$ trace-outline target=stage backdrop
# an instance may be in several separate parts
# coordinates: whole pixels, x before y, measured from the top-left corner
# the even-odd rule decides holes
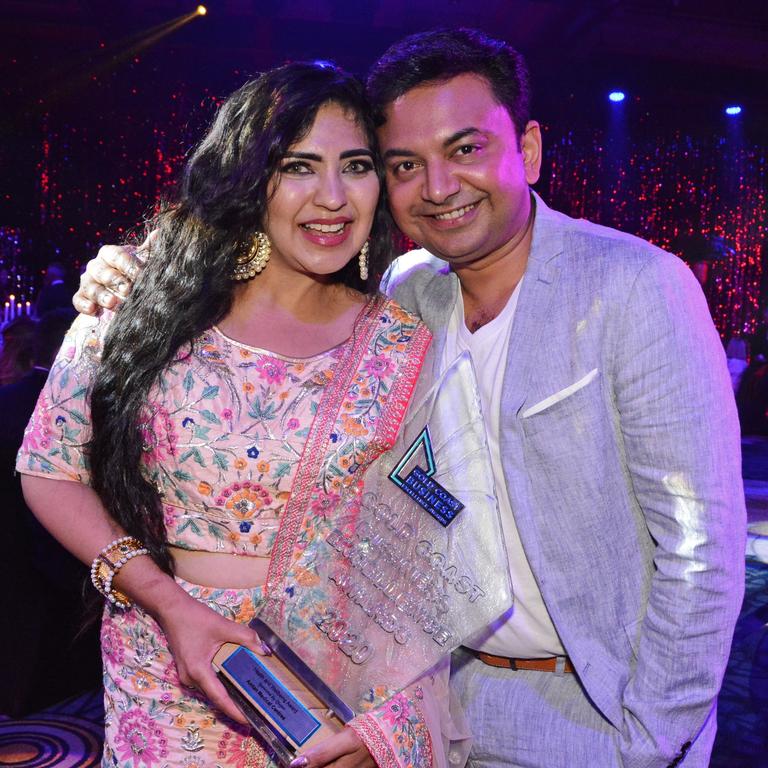
[[[171,194],[184,158],[209,123],[219,99],[246,77],[234,70],[216,90],[178,83],[162,87],[147,79],[139,61],[97,79],[88,87],[88,99],[50,100],[38,108],[29,105],[17,118],[13,142],[0,146],[0,156],[11,177],[0,206],[0,254],[0,277],[18,293],[30,293],[47,261],[58,259],[77,265],[91,257],[102,243],[117,242],[142,231],[142,221],[151,214],[161,196]],[[717,328],[724,339],[750,333],[756,324],[760,302],[766,227],[766,147],[741,136],[733,124],[701,125],[694,131],[677,132],[670,121],[656,123],[647,115],[627,130],[625,120],[586,115],[578,128],[571,119],[552,118],[544,127],[545,159],[538,191],[554,208],[641,236],[692,261],[705,260],[707,275],[705,290]],[[715,243],[703,256],[685,252],[688,245],[695,242]]]

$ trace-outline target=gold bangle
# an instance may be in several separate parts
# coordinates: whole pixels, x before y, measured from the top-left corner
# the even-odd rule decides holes
[[[132,558],[150,553],[139,540],[131,536],[123,536],[111,542],[100,551],[93,561],[91,567],[91,580],[95,588],[108,600],[118,608],[125,609],[131,607],[132,603],[126,595],[112,587],[112,581],[122,567]]]

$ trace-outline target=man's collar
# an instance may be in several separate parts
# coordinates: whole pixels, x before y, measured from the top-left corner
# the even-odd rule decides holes
[[[532,203],[535,207],[533,232],[529,262],[546,263],[564,251],[562,214],[548,207],[542,199],[535,191],[531,190]]]

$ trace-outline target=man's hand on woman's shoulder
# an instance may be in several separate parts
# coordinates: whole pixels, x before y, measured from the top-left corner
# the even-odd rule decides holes
[[[73,305],[80,314],[97,315],[102,308],[115,309],[129,295],[146,259],[150,254],[153,233],[139,247],[106,245],[101,248],[95,258],[89,261],[80,279],[80,286],[73,299]]]

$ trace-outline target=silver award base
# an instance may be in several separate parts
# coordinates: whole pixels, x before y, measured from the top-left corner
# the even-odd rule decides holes
[[[249,624],[272,649],[272,656],[259,657],[243,647],[225,643],[214,658],[214,667],[230,695],[246,717],[265,748],[283,768],[287,768],[300,749],[305,748],[339,731],[354,715],[352,709],[344,702],[259,618],[254,618]]]

